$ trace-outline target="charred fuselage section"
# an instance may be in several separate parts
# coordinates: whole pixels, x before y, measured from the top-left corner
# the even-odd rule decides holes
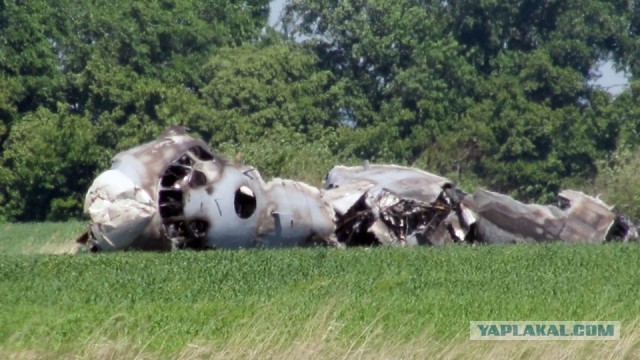
[[[558,205],[524,204],[506,195],[500,194],[479,188],[472,197],[468,197],[462,202],[476,214],[478,218],[469,235],[470,241],[485,243],[528,243],[561,241],[569,243],[601,243],[609,241],[622,241],[637,240],[638,236],[636,229],[626,217],[614,213],[613,208],[596,198],[577,191],[569,190],[562,191],[558,195]]]
[[[358,167],[337,166],[328,173],[325,179],[326,198],[333,204],[337,214],[336,239],[347,246],[368,245],[436,245],[463,241],[469,226],[474,220],[469,212],[465,212],[456,195],[455,186],[447,179],[421,170],[392,165],[366,165]]]
[[[91,218],[89,230],[82,240],[94,251],[132,249],[153,250],[225,248],[282,247],[314,245],[337,245],[333,239],[334,226],[334,212],[330,205],[323,200],[319,189],[295,181],[276,179],[266,184],[254,168],[232,163],[214,154],[204,142],[189,136],[182,129],[171,129],[154,141],[116,155],[112,168],[97,177],[86,196],[85,211]]]

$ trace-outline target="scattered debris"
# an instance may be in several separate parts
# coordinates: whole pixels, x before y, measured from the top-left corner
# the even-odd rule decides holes
[[[524,204],[508,196],[481,189],[471,196],[456,188],[450,180],[418,169],[393,165],[335,166],[325,177],[323,190],[301,182],[279,179],[265,183],[256,169],[231,162],[213,153],[204,141],[188,135],[184,128],[175,126],[166,130],[158,139],[115,155],[111,168],[97,176],[85,197],[85,212],[91,218],[88,231],[77,239],[92,251],[126,250],[131,249],[166,251],[186,248],[195,249],[312,246],[358,246],[391,245],[395,246],[440,245],[454,243],[509,243],[563,241],[571,243],[595,243],[637,240],[639,235],[634,225],[599,199],[577,191],[567,190],[560,192],[558,205]]]
[[[358,167],[335,166],[326,176],[324,185],[326,190],[325,198],[333,205],[337,216],[336,239],[347,246],[366,245],[438,245],[462,241],[471,224],[474,220],[459,202],[454,185],[447,179],[421,170],[393,165],[366,165]]]
[[[479,188],[473,197],[468,197],[462,202],[478,215],[478,220],[473,226],[473,230],[470,234],[471,241],[487,243],[512,243],[561,241],[569,243],[599,243],[615,240],[627,241],[638,239],[638,234],[633,225],[623,216],[614,214],[613,209],[600,200],[596,198],[574,190],[565,190],[558,194],[559,206],[552,205],[524,204],[506,195],[500,194]]]

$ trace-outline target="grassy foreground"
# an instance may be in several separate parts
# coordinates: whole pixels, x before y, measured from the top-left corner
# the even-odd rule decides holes
[[[0,358],[248,358],[473,358],[477,357],[508,358],[640,358],[640,277],[638,244],[610,244],[599,246],[537,245],[386,249],[313,249],[148,253],[53,255],[73,248],[73,238],[84,228],[81,223],[59,224],[0,224]],[[473,320],[621,320],[622,340],[605,342],[469,342],[469,322]]]

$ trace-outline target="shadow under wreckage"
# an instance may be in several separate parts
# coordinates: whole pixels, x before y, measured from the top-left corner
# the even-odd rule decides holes
[[[204,141],[187,134],[184,128],[175,126],[168,129],[156,140],[117,154],[111,167],[95,179],[86,196],[84,209],[90,218],[88,230],[76,240],[94,252],[132,249],[164,251],[187,248],[194,249],[317,246],[341,247],[386,245],[409,246],[457,243],[512,243],[561,241],[573,243],[595,243],[635,240],[639,237],[635,226],[599,199],[569,189],[559,193],[559,205],[523,204],[508,196],[480,189],[471,195],[459,190],[450,180],[418,169],[391,165],[336,166],[326,175],[322,190],[298,181],[278,179],[265,182],[255,168],[231,162],[213,153]]]

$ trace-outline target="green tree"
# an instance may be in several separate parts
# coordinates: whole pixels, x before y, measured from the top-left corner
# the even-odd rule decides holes
[[[504,191],[513,191],[523,199],[548,201],[563,184],[575,185],[595,177],[598,160],[614,150],[624,121],[610,117],[611,96],[593,86],[594,66],[602,61],[612,59],[620,66],[627,67],[632,62],[627,49],[637,46],[631,24],[635,2],[584,1],[572,2],[530,0],[522,2],[472,1],[451,1],[447,8],[452,20],[450,27],[456,38],[465,47],[465,55],[485,78],[477,93],[478,103],[468,111],[472,119],[488,127],[480,141],[480,155],[475,162],[475,171],[488,184]]]
[[[438,137],[454,131],[458,132],[457,119],[471,103],[477,76],[474,68],[468,65],[456,40],[445,31],[444,10],[438,1],[399,1],[391,2],[378,0],[341,2],[297,0],[289,3],[285,11],[284,28],[292,38],[306,38],[305,43],[317,53],[323,67],[331,70],[340,80],[337,86],[343,93],[340,103],[347,125],[356,128],[372,127],[367,130],[354,130],[355,142],[365,145],[352,147],[357,156],[414,163]],[[385,133],[387,138],[383,141],[378,137]]]
[[[221,47],[236,46],[256,39],[266,24],[268,12],[268,0],[230,1],[215,0],[197,1],[189,0],[92,2],[88,2],[40,1],[0,1],[0,160],[0,194],[1,220],[35,220],[79,214],[82,195],[86,190],[98,164],[103,168],[109,165],[103,160],[116,152],[154,138],[169,122],[186,124],[197,119],[201,124],[208,115],[199,89],[204,85],[202,66]],[[73,140],[82,148],[91,145],[101,153],[97,160],[88,152],[86,161],[56,152]],[[171,109],[192,108],[199,108],[198,114],[185,119],[178,119]],[[80,132],[69,134],[54,129],[54,125],[77,124],[82,127]],[[54,149],[49,161],[42,160],[47,157],[39,147]],[[41,185],[22,181],[26,179],[41,181]],[[35,131],[31,138],[27,131]],[[43,121],[41,128],[35,124]]]
[[[640,217],[640,178],[638,174],[640,170],[640,159],[638,155],[640,148],[640,98],[640,82],[632,80],[628,90],[617,96],[610,106],[601,108],[604,117],[609,118],[614,125],[620,129],[620,135],[610,140],[615,142],[615,150],[609,153],[598,161],[598,173],[593,185],[593,192],[601,194],[606,201],[616,205],[617,210],[637,221]]]
[[[138,74],[159,79],[166,83],[179,84],[195,89],[201,85],[200,68],[217,48],[238,45],[257,36],[266,23],[268,12],[268,0],[233,1],[209,0],[204,1],[184,0],[165,0],[154,2],[129,1],[60,3],[60,7],[71,17],[70,30],[64,40],[64,66],[74,73],[81,73],[90,61],[97,56],[114,66],[126,66]]]
[[[28,2],[20,2],[0,1],[0,8],[0,154],[2,150],[2,143],[10,131],[12,123],[24,113],[34,111],[39,107],[44,106],[54,110],[59,101],[64,101],[64,77],[58,68],[59,60],[55,50],[58,43],[54,40],[59,37],[59,33],[51,21],[51,7],[44,1]]]
[[[613,98],[592,85],[594,65],[611,58],[618,67],[634,72],[634,52],[639,48],[637,2],[588,0],[576,2],[538,0],[516,1],[409,1],[387,2],[374,0],[337,2],[329,1],[292,0],[287,7],[283,26],[291,38],[301,40],[318,54],[322,66],[335,73],[344,92],[343,107],[356,139],[346,145],[354,155],[407,163],[483,183],[497,190],[514,193],[524,200],[548,201],[563,184],[578,184],[594,177],[598,160],[614,149],[624,123],[607,116]]]
[[[202,89],[203,99],[211,109],[211,124],[208,129],[203,129],[207,136],[214,144],[226,141],[238,143],[255,141],[274,129],[276,125],[294,130],[303,134],[310,134],[315,127],[334,127],[338,125],[335,102],[338,96],[332,87],[333,75],[329,71],[317,69],[317,59],[313,54],[297,45],[274,39],[272,43],[268,43],[221,49],[218,54],[212,57],[203,70],[207,73],[208,84]]]
[[[0,198],[2,204],[0,218],[22,221],[27,220],[59,220],[81,215],[84,194],[97,170],[108,165],[108,157],[96,143],[96,137],[93,126],[88,119],[62,111],[53,113],[45,108],[41,108],[16,122],[8,138],[6,148],[1,159],[0,178],[1,187]]]
[[[201,89],[208,117],[199,116],[206,111],[200,107],[184,109],[186,117],[195,120],[188,125],[200,134],[216,149],[236,160],[244,161],[258,167],[265,177],[291,177],[305,180],[317,184],[329,168],[341,159],[340,154],[335,151],[338,143],[335,129],[340,126],[339,108],[340,90],[335,87],[335,78],[331,72],[317,68],[318,59],[313,53],[297,44],[285,41],[278,34],[270,33],[264,36],[258,44],[248,44],[238,47],[222,49],[210,59],[204,69],[207,85]],[[170,112],[181,111],[181,106],[169,109]]]
[[[461,44],[465,45],[467,54],[472,63],[486,74],[491,74],[497,65],[495,60],[498,54],[511,51],[528,52],[538,49],[546,49],[557,66],[570,67],[588,78],[590,70],[597,60],[608,58],[612,53],[621,65],[630,60],[621,58],[623,51],[622,45],[628,43],[634,35],[632,20],[638,5],[635,1],[620,0],[614,1],[586,0],[568,2],[552,0],[501,1],[491,0],[453,0],[448,2],[444,6],[451,19],[449,28]]]
[[[573,69],[554,66],[545,50],[538,50],[530,53],[516,52],[505,53],[498,56],[496,68],[478,90],[481,100],[471,107],[466,115],[467,121],[477,124],[475,137],[477,147],[473,162],[469,165],[485,184],[497,190],[514,193],[523,200],[550,202],[565,182],[579,183],[578,179],[592,178],[595,174],[596,160],[604,152],[612,150],[612,144],[604,140],[618,135],[618,128],[610,126],[610,120],[597,113],[597,107],[607,107],[609,99],[601,91],[595,90],[588,95],[596,99],[598,94],[602,103],[581,101],[581,96],[588,90],[583,86],[584,79]],[[563,100],[570,97],[573,101]]]

